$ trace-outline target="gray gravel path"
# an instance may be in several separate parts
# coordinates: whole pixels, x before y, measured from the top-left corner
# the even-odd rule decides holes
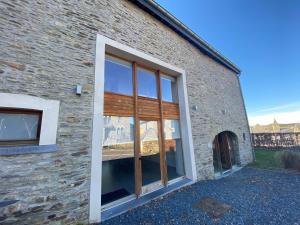
[[[168,225],[166,224],[211,224],[215,225],[220,224],[243,224],[252,225],[257,224],[300,225],[300,173],[281,170],[265,170],[250,168],[247,167],[227,177],[218,180],[202,181],[169,194],[158,199],[154,200],[143,206],[133,209],[126,213],[100,224],[126,225],[141,224],[149,225],[160,224]],[[216,200],[231,206],[231,210],[227,212],[219,219],[213,219],[207,213],[194,206],[204,197],[210,197]]]

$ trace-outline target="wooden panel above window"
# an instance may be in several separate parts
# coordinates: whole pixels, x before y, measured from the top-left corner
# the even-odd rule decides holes
[[[166,102],[162,102],[162,106],[163,116],[164,119],[178,119],[180,118],[179,105],[176,103]]]
[[[134,101],[133,97],[120,94],[105,92],[104,99],[104,115],[117,116],[134,116]],[[156,119],[160,118],[159,105],[159,101],[156,99],[152,99],[138,96],[138,111],[139,117],[152,118]],[[180,115],[179,110],[179,105],[176,103],[166,102],[162,102],[162,106],[163,116],[164,119],[179,119]]]
[[[132,96],[128,96],[120,94],[105,92],[104,97],[104,115],[111,116],[133,116],[134,112],[134,99]]]
[[[156,119],[160,118],[159,103],[160,102],[156,99],[152,99],[144,97],[140,97],[139,95],[138,100],[138,111],[139,117],[150,118],[156,118]]]

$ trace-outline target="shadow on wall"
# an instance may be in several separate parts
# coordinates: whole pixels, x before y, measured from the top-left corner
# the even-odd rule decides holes
[[[236,134],[230,131],[224,131],[216,135],[213,141],[213,160],[214,172],[216,173],[220,173],[222,174],[232,169],[233,166],[240,165],[239,149],[238,138]]]

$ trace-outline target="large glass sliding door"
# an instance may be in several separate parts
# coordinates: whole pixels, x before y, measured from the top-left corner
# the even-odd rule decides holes
[[[140,120],[140,156],[142,172],[142,186],[148,185],[157,181],[161,181],[160,158],[160,145],[159,136],[158,121],[144,121]]]
[[[127,117],[105,116],[104,119],[104,134],[102,154],[102,204],[106,204],[135,193],[135,189],[134,150],[134,121],[132,117]]]
[[[168,179],[171,180],[185,175],[185,170],[184,166],[183,153],[181,138],[179,122],[178,120],[164,120],[164,132],[165,138],[164,142],[166,151],[166,159],[168,175]]]
[[[161,75],[160,71],[152,70],[113,56],[107,56],[105,62],[105,83],[104,106],[104,131],[102,155],[102,205],[121,200],[125,197],[135,195],[137,197],[164,185],[168,185],[168,181],[185,175],[184,163],[179,122],[180,121],[176,79],[166,75]]]

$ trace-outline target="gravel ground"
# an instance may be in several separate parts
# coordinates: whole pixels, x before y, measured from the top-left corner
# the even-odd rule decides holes
[[[179,225],[188,224],[243,224],[252,225],[257,224],[300,225],[300,173],[281,170],[266,170],[250,168],[247,167],[227,177],[218,180],[202,181],[169,194],[119,216],[106,221],[100,224],[130,225],[137,224],[153,225],[156,224],[181,224]],[[220,202],[225,203],[231,206],[231,210],[227,212],[219,219],[214,219],[200,209],[194,206],[204,197],[210,197]]]

